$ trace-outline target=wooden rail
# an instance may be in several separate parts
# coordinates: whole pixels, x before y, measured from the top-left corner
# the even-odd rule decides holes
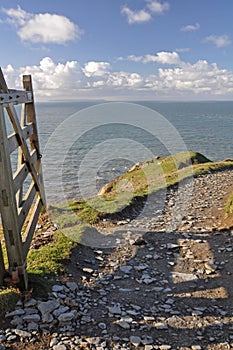
[[[0,67],[0,208],[4,237],[8,261],[8,272],[6,270],[1,247],[0,248],[0,283],[2,285],[6,271],[12,276],[14,270],[14,276],[23,276],[25,287],[27,290],[28,284],[26,269],[26,259],[41,210],[45,210],[46,205],[42,172],[41,159],[35,110],[31,75],[23,75],[23,91],[8,89],[4,76]],[[18,152],[18,162],[16,171],[12,170],[11,154],[16,151]],[[6,119],[12,126],[14,133],[7,135]],[[21,115],[21,119],[17,114],[14,104],[22,104]],[[24,233],[22,236],[22,229],[24,229]]]

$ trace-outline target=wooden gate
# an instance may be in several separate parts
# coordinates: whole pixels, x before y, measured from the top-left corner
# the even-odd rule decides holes
[[[36,117],[34,103],[31,75],[23,75],[23,91],[8,89],[4,76],[0,67],[0,210],[4,236],[8,262],[8,272],[16,282],[19,276],[23,276],[25,287],[28,287],[26,268],[26,259],[40,213],[46,206],[41,163]],[[1,285],[6,271],[3,257],[2,248],[0,245],[0,283]],[[15,105],[21,104],[21,117],[18,116]],[[11,134],[9,134],[9,129],[11,129]]]

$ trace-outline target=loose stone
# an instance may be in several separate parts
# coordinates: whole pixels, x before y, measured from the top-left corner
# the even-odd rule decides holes
[[[113,314],[121,314],[121,312],[122,312],[120,307],[118,306],[112,306],[114,307],[110,307],[108,308],[110,313]]]
[[[60,292],[64,290],[64,286],[60,285],[53,285],[52,290],[54,292]]]
[[[232,259],[233,231],[219,232],[204,221],[211,220],[218,224],[211,207],[213,200],[216,210],[220,200],[215,192],[221,192],[222,199],[225,195],[223,188],[227,180],[230,187],[233,182],[233,171],[227,173],[215,174],[207,174],[208,181],[203,177],[193,178],[199,187],[193,191],[195,205],[188,208],[186,217],[180,217],[179,227],[168,230],[172,223],[170,215],[176,202],[177,191],[173,188],[167,189],[166,199],[160,205],[164,205],[164,211],[157,211],[157,203],[154,208],[147,208],[149,213],[147,217],[137,216],[139,212],[135,211],[135,218],[124,223],[125,227],[118,227],[119,245],[109,250],[102,249],[98,252],[89,247],[80,248],[80,261],[74,263],[77,272],[77,281],[66,281],[73,276],[68,273],[63,276],[66,282],[56,282],[46,302],[35,298],[22,302],[18,302],[14,311],[6,314],[13,329],[0,330],[0,341],[3,348],[15,347],[21,342],[20,347],[27,343],[35,343],[35,348],[41,346],[40,337],[44,333],[44,348],[54,350],[77,349],[116,350],[128,350],[134,347],[146,350],[165,350],[183,348],[187,343],[187,350],[216,349],[229,349],[233,347],[232,324],[233,309],[230,297],[226,306],[222,300],[227,298],[232,279],[231,271]],[[205,193],[209,183],[214,184],[218,175],[218,191],[212,191],[207,202]],[[178,334],[182,328],[182,337]],[[195,338],[192,342],[191,332]]]
[[[44,314],[48,314],[56,309],[60,306],[60,302],[58,300],[54,299],[53,300],[49,300],[46,302],[41,302],[38,304],[38,308],[41,313]]]
[[[53,346],[53,350],[65,350],[68,348],[63,344],[60,344]]]
[[[98,324],[98,327],[103,330],[105,330],[107,328],[106,324],[101,322],[101,323]]]
[[[142,340],[139,336],[131,336],[130,339],[131,344],[135,346],[136,347],[137,347],[141,344]]]
[[[22,338],[31,338],[31,333],[18,329],[15,329],[14,331],[16,335],[20,336]]]

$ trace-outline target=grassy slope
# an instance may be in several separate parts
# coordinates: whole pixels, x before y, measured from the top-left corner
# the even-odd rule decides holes
[[[173,185],[185,178],[198,174],[204,174],[209,172],[233,168],[233,161],[226,161],[214,163],[198,153],[191,152],[189,153],[181,153],[173,156],[143,162],[137,165],[108,185],[103,190],[102,195],[85,200],[79,200],[59,207],[53,208],[52,212],[53,218],[59,224],[60,230],[57,230],[54,235],[54,241],[42,246],[37,250],[30,250],[27,261],[27,270],[29,274],[29,278],[32,282],[36,293],[46,292],[48,285],[48,279],[44,279],[44,276],[55,276],[62,271],[63,267],[62,261],[68,258],[73,247],[77,244],[72,241],[78,242],[77,237],[83,233],[87,225],[97,222],[103,213],[113,213],[121,211],[121,209],[133,202],[135,198],[141,197],[165,187]],[[4,288],[0,290],[0,313],[13,307],[20,294],[17,288]],[[228,213],[233,212],[233,194],[228,202],[227,209]]]
[[[194,175],[199,175],[214,171],[220,171],[226,169],[233,169],[233,161],[212,162],[201,154],[193,152],[184,152],[176,155],[143,162],[135,166],[106,186],[105,185],[101,195],[91,198],[85,200],[81,199],[74,202],[59,206],[51,207],[51,216],[53,221],[57,223],[60,229],[56,234],[56,240],[51,244],[46,245],[36,251],[30,251],[28,258],[28,271],[33,274],[41,275],[58,272],[62,267],[60,261],[67,258],[72,245],[72,241],[79,242],[79,238],[84,234],[87,227],[97,222],[101,217],[107,213],[117,213],[133,203],[136,198],[142,198],[147,195],[163,188],[177,184],[181,180]],[[228,203],[228,212],[233,209],[233,196]]]
[[[233,161],[212,162],[201,154],[193,152],[184,152],[171,156],[143,162],[135,166],[109,184],[105,185],[98,196],[85,200],[81,199],[62,207],[67,212],[69,211],[77,213],[82,220],[90,224],[97,222],[99,217],[106,213],[114,213],[119,212],[124,208],[132,204],[135,198],[142,197],[157,191],[163,188],[174,185],[186,178],[196,175],[204,174],[215,171],[220,171],[226,169],[233,169]],[[59,224],[64,225],[61,219]],[[58,222],[59,218],[57,214]]]

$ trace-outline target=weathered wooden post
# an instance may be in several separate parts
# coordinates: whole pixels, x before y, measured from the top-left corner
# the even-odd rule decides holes
[[[5,266],[2,250],[2,246],[0,242],[0,285],[2,285],[4,280],[5,270]]]

